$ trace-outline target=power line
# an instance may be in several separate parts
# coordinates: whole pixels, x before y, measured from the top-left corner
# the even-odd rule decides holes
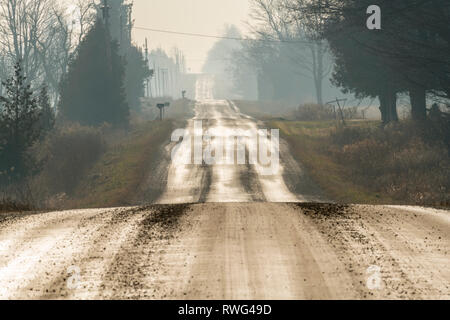
[[[138,27],[134,26],[133,28],[135,29],[148,31],[162,33],[173,34],[187,36],[199,37],[208,38],[223,39],[227,40],[246,41],[256,41],[260,42],[279,43],[294,43],[296,44],[301,43],[310,44],[311,42],[310,41],[294,40],[282,40],[260,39],[253,39],[234,37],[222,36],[214,35],[210,35],[195,33],[190,33],[173,31],[157,29],[148,28],[142,27]]]

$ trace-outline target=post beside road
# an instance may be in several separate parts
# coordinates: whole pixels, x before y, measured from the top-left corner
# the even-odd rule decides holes
[[[157,107],[160,111],[160,121],[164,120],[163,119],[164,113],[164,108],[169,107],[170,105],[169,101],[164,103],[159,103],[156,105]]]

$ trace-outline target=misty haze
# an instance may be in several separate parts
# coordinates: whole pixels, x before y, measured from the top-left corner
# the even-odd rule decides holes
[[[268,304],[238,311],[255,315],[269,315],[274,307],[269,300],[367,300],[450,299],[450,1],[444,0],[245,0],[0,0],[0,299],[177,300],[268,300]],[[230,310],[197,309],[183,303],[173,313],[180,315],[225,316]]]

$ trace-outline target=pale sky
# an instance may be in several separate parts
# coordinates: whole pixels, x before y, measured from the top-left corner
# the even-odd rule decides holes
[[[133,14],[136,27],[141,27],[164,30],[213,35],[221,35],[226,24],[234,24],[245,34],[247,29],[245,24],[249,19],[249,0],[134,0]],[[134,41],[142,46],[147,36],[150,49],[160,47],[169,52],[175,46],[185,53],[189,72],[200,72],[209,49],[214,45],[215,39],[159,33],[134,29],[133,33]]]

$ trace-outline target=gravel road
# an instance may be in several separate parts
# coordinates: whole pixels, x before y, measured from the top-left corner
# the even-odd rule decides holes
[[[450,213],[446,211],[414,207],[405,207],[292,203],[205,203],[197,204],[153,205],[145,207],[67,211],[35,214],[10,214],[1,216],[0,229],[0,299],[202,299],[380,299],[450,299]]]
[[[261,166],[245,164],[235,165],[176,164],[166,160],[155,174],[163,188],[162,195],[154,204],[140,207],[78,210],[42,213],[18,213],[0,214],[0,299],[292,299],[450,299],[450,211],[404,206],[380,206],[327,204],[324,197],[291,155],[285,142],[280,140],[280,169],[273,175],[263,175]],[[217,136],[227,138],[231,129],[255,130],[262,125],[254,119],[242,114],[232,102],[208,99],[197,102],[195,110],[196,116],[186,125],[189,132],[195,131],[195,120],[202,120],[204,130],[214,131]],[[208,86],[204,83],[197,90],[209,92]],[[176,154],[183,155],[188,150],[181,146]],[[173,149],[173,143],[167,146],[167,153]]]

